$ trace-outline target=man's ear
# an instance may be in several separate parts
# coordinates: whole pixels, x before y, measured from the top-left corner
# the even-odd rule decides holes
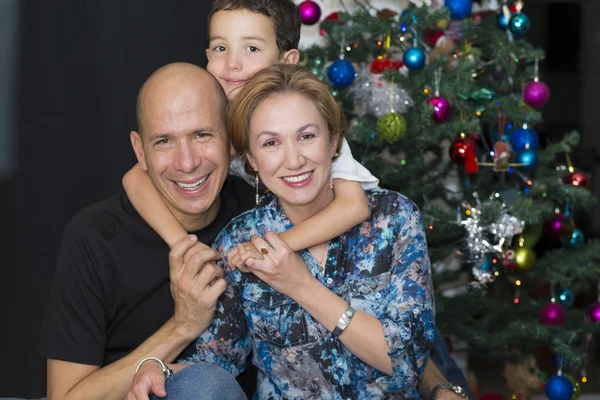
[[[297,49],[293,49],[284,53],[281,58],[282,63],[287,64],[292,64],[294,65],[298,63],[300,56],[299,50]]]
[[[139,164],[143,171],[147,172],[147,165],[145,159],[145,153],[144,153],[142,140],[139,134],[135,131],[130,131],[130,138],[133,149]]]

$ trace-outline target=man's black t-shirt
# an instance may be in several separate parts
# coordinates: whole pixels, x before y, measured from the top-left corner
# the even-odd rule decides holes
[[[67,226],[59,255],[57,269],[41,333],[41,351],[45,357],[83,364],[105,366],[125,356],[155,332],[173,315],[174,304],[170,291],[168,256],[169,249],[165,242],[143,221],[124,193],[83,209]],[[221,192],[221,207],[216,219],[202,230],[195,232],[201,242],[210,245],[222,229],[232,218],[253,207],[254,194],[251,189],[243,180],[229,176]]]

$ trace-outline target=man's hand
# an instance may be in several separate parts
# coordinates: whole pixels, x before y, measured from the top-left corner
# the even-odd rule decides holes
[[[223,270],[214,263],[219,257],[218,253],[206,246],[198,244],[196,236],[192,235],[180,239],[173,248],[169,255],[171,291],[175,304],[174,318],[177,326],[191,341],[200,335],[210,324],[213,318],[218,298],[226,289],[226,282],[223,278]]]
[[[149,400],[149,396],[153,394],[160,398],[164,398],[167,394],[165,388],[166,379],[159,364],[152,361],[148,361],[140,368],[133,378],[130,390],[127,395],[126,400]]]

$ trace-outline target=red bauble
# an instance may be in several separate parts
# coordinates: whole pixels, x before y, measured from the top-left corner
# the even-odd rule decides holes
[[[516,261],[515,258],[515,253],[512,249],[508,249],[502,253],[502,262],[504,267],[508,269],[513,269],[517,267]]]
[[[576,187],[582,187],[588,189],[589,189],[590,184],[590,180],[589,178],[584,172],[576,170],[565,178],[565,183],[569,184]]]
[[[382,74],[385,70],[396,71],[405,64],[401,61],[391,60],[386,57],[377,57],[371,64],[370,68],[370,72],[374,74]]]
[[[460,165],[464,165],[468,158],[475,154],[475,145],[473,141],[469,139],[458,138],[453,141],[450,146],[449,151],[449,155],[451,160],[455,163]]]

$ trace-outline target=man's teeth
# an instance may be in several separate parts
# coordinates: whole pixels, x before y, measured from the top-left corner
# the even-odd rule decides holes
[[[306,173],[298,176],[292,177],[283,177],[283,178],[286,182],[295,183],[303,181],[307,179],[311,176],[312,172],[308,172]]]
[[[192,190],[196,189],[205,182],[208,176],[205,176],[205,177],[196,182],[192,184],[186,184],[178,182],[175,182],[178,186],[186,190]]]

